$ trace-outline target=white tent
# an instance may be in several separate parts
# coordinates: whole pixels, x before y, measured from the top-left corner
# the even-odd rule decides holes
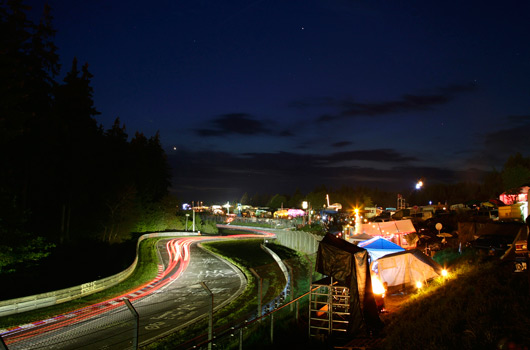
[[[372,268],[377,274],[379,278],[383,283],[387,282],[387,287],[389,291],[402,289],[407,287],[414,286],[419,281],[424,282],[439,276],[441,274],[442,268],[439,264],[418,250],[414,249],[387,255],[380,258],[372,264]]]

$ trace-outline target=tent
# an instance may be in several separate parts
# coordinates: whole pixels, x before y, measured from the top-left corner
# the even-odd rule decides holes
[[[368,240],[373,238],[373,236],[366,234],[353,234],[355,235],[351,235],[347,240],[351,243],[357,244],[360,242]]]
[[[408,250],[387,255],[372,263],[372,268],[377,274],[379,278],[382,282],[387,284],[387,290],[390,292],[407,288],[415,285],[417,281],[424,282],[439,276],[442,270],[441,266],[429,257],[415,248],[414,250]]]
[[[397,234],[406,234],[416,232],[411,220],[398,220],[382,222],[374,222],[370,223],[362,224],[361,231],[363,233],[369,234],[373,236],[379,236]]]
[[[361,330],[378,330],[382,327],[382,323],[379,317],[375,300],[372,290],[367,250],[327,233],[319,244],[316,262],[316,271],[322,274],[329,276],[336,281],[342,286],[349,288],[350,294],[349,307],[350,318],[348,321],[348,333],[354,333]]]
[[[411,244],[408,243],[407,239],[402,239],[404,234],[405,235],[416,233],[416,231],[412,222],[413,221],[406,219],[408,220],[398,220],[383,222],[374,222],[370,223],[362,224],[360,231],[363,233],[368,234],[372,236],[381,236],[388,239],[393,241],[399,245],[405,247],[409,247]]]
[[[402,251],[406,250],[405,249],[396,244],[385,239],[381,237],[373,237],[373,238],[359,243],[358,246],[367,249],[370,256],[372,262],[386,255]]]

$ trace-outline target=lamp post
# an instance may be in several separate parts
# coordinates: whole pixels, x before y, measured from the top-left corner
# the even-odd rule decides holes
[[[188,213],[185,214],[186,218],[186,222],[185,231],[188,231],[188,218],[190,214]]]
[[[354,209],[355,217],[355,232],[354,232],[356,235],[361,233],[361,225],[362,225],[359,213],[359,209],[357,208]]]
[[[302,203],[302,207],[306,212],[304,216],[304,220],[303,224],[305,225],[305,216],[308,215],[307,211],[308,207],[308,203],[307,201],[303,201]]]
[[[192,226],[192,231],[195,232],[195,210],[196,209],[192,208],[193,212],[192,221],[193,221]]]

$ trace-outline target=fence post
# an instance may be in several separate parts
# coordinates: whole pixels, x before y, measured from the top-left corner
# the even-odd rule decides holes
[[[290,298],[289,302],[290,301],[294,300],[294,290],[293,275],[294,277],[292,266],[291,268],[290,264],[284,261],[284,263],[288,269],[289,270],[290,286],[289,290]],[[293,306],[291,302],[290,307],[290,311],[292,312],[293,310]]]
[[[8,349],[1,335],[0,336],[0,350],[8,350]]]
[[[214,296],[210,289],[207,286],[204,282],[200,282],[200,283],[203,288],[211,297],[211,301],[209,311],[208,333],[208,350],[212,350],[213,332],[213,314]]]
[[[239,333],[239,350],[242,350],[243,348],[243,328],[245,327],[241,327]]]
[[[127,307],[133,316],[135,320],[134,334],[133,339],[133,349],[137,350],[138,348],[139,327],[139,315],[128,299],[124,299],[124,302]]]
[[[274,312],[273,312],[270,314],[271,318],[271,325],[270,336],[271,344],[275,343],[274,342]]]
[[[255,275],[258,280],[258,311],[257,318],[260,318],[262,313],[262,284],[263,280],[256,272],[253,268],[250,268],[250,271]],[[261,322],[261,319],[258,321]]]
[[[296,304],[296,321],[298,324],[299,318],[299,300],[297,300],[295,304]]]

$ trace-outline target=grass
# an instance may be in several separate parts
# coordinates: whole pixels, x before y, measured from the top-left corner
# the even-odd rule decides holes
[[[274,338],[271,343],[271,325],[270,316],[264,319],[261,324],[257,323],[245,330],[244,348],[255,349],[317,349],[332,348],[330,344],[323,344],[321,341],[314,338],[308,338],[308,322],[307,318],[308,302],[308,296],[298,300],[299,317],[296,319],[296,304],[284,308],[274,313]],[[281,245],[275,244],[266,245],[275,252],[290,267],[292,274],[292,286],[295,298],[306,294],[309,290],[311,281],[313,274],[315,255],[308,256]],[[220,348],[234,349],[240,344],[232,344],[232,347],[226,346]]]
[[[256,279],[249,269],[253,268],[261,277],[269,281],[267,290],[263,294],[263,305],[279,294],[283,288],[285,281],[282,273],[278,266],[270,256],[259,247],[264,241],[260,239],[240,240],[236,240],[202,243],[204,248],[236,265],[245,275],[248,281],[247,286],[242,295],[223,308],[214,313],[214,328],[216,334],[221,332],[231,325],[240,322],[244,322],[249,315],[256,310],[258,300],[257,295],[258,288]],[[146,349],[174,349],[176,344],[181,344],[200,337],[207,332],[207,320],[203,319],[184,329],[143,348]]]
[[[10,328],[15,326],[49,318],[61,314],[67,313],[123,294],[155,278],[158,271],[158,259],[156,253],[156,245],[159,239],[146,239],[140,243],[139,254],[139,260],[135,270],[126,280],[113,287],[91,295],[64,303],[55,305],[49,307],[28,312],[0,317],[0,328]]]
[[[239,240],[204,243],[203,247],[231,262],[243,271],[248,281],[247,287],[241,296],[222,309],[215,312],[214,321],[215,334],[220,334],[229,327],[245,321],[247,316],[256,310],[257,303],[257,280],[248,268],[253,268],[261,276],[270,280],[268,291],[264,295],[264,304],[278,295],[281,291],[285,283],[282,273],[270,256],[258,246],[264,242],[260,239],[251,240]],[[291,266],[294,275],[295,297],[304,293],[309,289],[310,259],[290,249],[276,244],[270,243],[266,245]],[[199,338],[207,332],[207,320],[202,320],[189,327],[162,340],[147,346],[143,349],[175,349],[177,344]],[[269,323],[265,321],[261,323],[255,323],[244,330],[244,348],[259,348],[266,344],[271,330],[265,325]],[[282,338],[281,329],[286,327],[287,338],[292,339],[293,331],[292,325],[287,327],[289,323],[286,319],[294,320],[293,312],[286,308],[280,313],[276,314],[278,338]],[[227,337],[216,340],[216,348],[237,348],[237,337]],[[307,304],[300,306],[301,310],[307,309]]]
[[[214,314],[215,323],[214,327],[218,333],[239,322],[243,322],[248,315],[255,311],[257,304],[257,288],[256,279],[248,268],[254,268],[260,276],[267,280],[267,291],[264,295],[264,304],[278,295],[285,285],[283,274],[271,257],[258,246],[264,242],[261,238],[253,240],[236,240],[205,243],[206,248],[228,260],[242,270],[248,281],[247,287],[241,296],[236,300]],[[112,288],[74,301],[23,314],[7,316],[0,319],[0,328],[8,328],[65,313],[120,295],[156,277],[158,263],[155,249],[158,239],[149,239],[142,242],[140,246],[140,257],[138,265],[133,273],[127,280]],[[270,243],[267,246],[278,254],[280,258],[289,264],[294,275],[293,284],[294,296],[296,297],[306,292],[309,288],[311,271],[314,264],[314,257],[308,257],[278,244]],[[149,345],[143,349],[174,349],[176,344],[204,334],[207,327],[207,320],[203,319],[195,324],[160,341]],[[276,339],[286,339],[291,343],[294,330],[299,328],[301,336],[308,327],[293,323],[294,319],[293,311],[287,308],[275,314],[277,318],[275,330],[277,334]],[[245,331],[245,346],[251,345],[256,348],[262,348],[267,342],[269,332],[266,326],[256,324],[252,329]],[[224,230],[223,234],[228,235],[242,233],[236,230],[230,231]],[[301,315],[307,307],[307,302],[300,304]]]
[[[527,273],[514,273],[512,264],[502,262],[497,259],[485,260],[481,259],[471,260],[462,260],[453,264],[452,272],[453,276],[446,280],[436,280],[426,289],[412,296],[392,318],[386,329],[387,335],[384,342],[384,349],[496,349],[501,343],[509,341],[519,344],[530,345],[530,300]]]
[[[277,226],[273,223],[267,224],[268,223],[258,222],[246,222],[234,220],[234,221],[231,222],[230,225],[235,226],[242,226],[255,227],[270,228],[274,228]]]

